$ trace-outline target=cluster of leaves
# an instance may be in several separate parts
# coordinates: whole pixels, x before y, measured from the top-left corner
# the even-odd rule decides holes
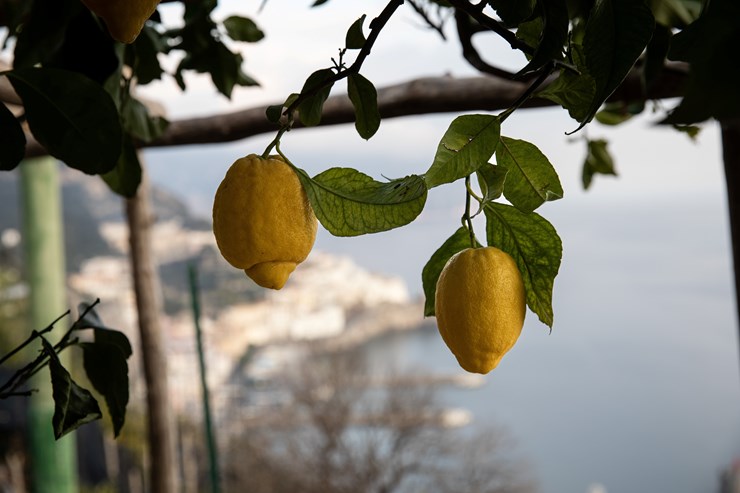
[[[231,51],[224,39],[242,42],[258,42],[264,35],[253,21],[245,17],[231,16],[218,25],[211,17],[217,0],[190,1],[185,4],[182,27],[166,28],[156,11],[133,44],[123,45],[112,40],[103,23],[78,0],[30,0],[22,2],[0,2],[0,20],[9,28],[4,47],[14,37],[13,68],[0,74],[8,78],[22,102],[23,113],[16,117],[6,105],[0,103],[0,132],[4,137],[0,152],[0,170],[12,170],[24,157],[27,144],[22,124],[26,124],[33,137],[52,155],[69,166],[90,174],[99,174],[115,192],[125,196],[134,195],[141,178],[141,170],[136,151],[136,147],[159,137],[169,124],[164,118],[152,115],[143,102],[134,96],[132,87],[160,79],[166,74],[160,63],[160,54],[179,54],[181,60],[171,75],[184,91],[186,71],[209,74],[217,90],[229,98],[235,86],[256,85],[256,81],[242,70],[242,56]]]
[[[0,398],[30,394],[34,390],[25,390],[25,386],[33,375],[48,366],[50,373],[55,410],[52,420],[54,434],[57,439],[85,424],[101,418],[102,414],[97,401],[91,392],[78,384],[63,365],[59,356],[61,352],[70,347],[77,347],[82,350],[84,370],[90,382],[98,393],[105,399],[116,437],[125,423],[126,408],[129,400],[128,381],[128,359],[132,353],[130,342],[123,333],[105,326],[93,308],[100,300],[96,300],[93,304],[79,304],[79,317],[56,344],[49,342],[47,335],[61,319],[67,316],[67,312],[41,331],[34,331],[28,339],[0,359],[0,365],[5,363],[37,339],[41,342],[41,349],[37,357],[16,371],[0,388]],[[92,329],[92,340],[81,341],[78,336]]]
[[[431,188],[465,179],[468,201],[462,225],[432,256],[422,274],[426,298],[425,315],[434,315],[434,296],[437,278],[448,259],[460,250],[479,244],[472,231],[472,216],[482,212],[486,218],[486,242],[513,256],[523,276],[528,307],[549,327],[553,325],[552,292],[562,253],[562,244],[553,226],[534,211],[547,201],[561,198],[564,194],[554,167],[535,144],[501,135],[501,124],[530,97],[546,98],[562,106],[577,123],[576,132],[596,118],[606,124],[619,124],[645,109],[646,92],[626,101],[606,102],[629,74],[637,68],[646,89],[656,82],[668,56],[692,62],[688,93],[679,107],[666,118],[665,122],[687,124],[726,114],[740,114],[736,88],[738,62],[731,69],[715,60],[713,75],[722,67],[722,80],[733,82],[717,96],[734,106],[731,110],[701,103],[713,98],[707,90],[708,76],[696,72],[699,49],[692,49],[707,29],[717,29],[720,16],[740,18],[737,5],[728,0],[718,0],[703,10],[700,0],[586,0],[491,0],[474,5],[463,0],[433,1],[440,8],[454,8],[457,15],[467,16],[466,23],[476,25],[475,32],[495,31],[527,56],[528,62],[515,77],[535,80],[516,103],[499,115],[480,114],[462,115],[453,121],[439,143],[435,157],[424,174],[380,182],[352,168],[331,168],[313,177],[295,168],[322,225],[334,235],[350,236],[389,230],[412,222],[421,212]],[[340,58],[333,67],[316,71],[307,79],[300,93],[291,94],[284,104],[268,108],[267,117],[282,127],[264,154],[276,147],[281,156],[280,137],[292,126],[297,111],[299,122],[306,126],[319,124],[323,105],[336,81],[347,78],[347,91],[355,110],[357,132],[367,140],[377,131],[380,122],[376,89],[359,71],[377,35],[402,1],[392,1],[371,24],[367,39],[363,31],[364,15],[349,28]],[[587,155],[583,170],[583,185],[588,188],[596,174],[616,174],[606,141],[587,139]],[[738,58],[737,50],[728,50],[730,36],[738,36],[737,23],[726,23],[718,39],[724,40],[722,56]],[[351,50],[360,50],[353,64],[346,67],[342,57]],[[470,200],[477,202],[478,211],[471,215]],[[478,192],[471,187],[471,178],[477,178]]]

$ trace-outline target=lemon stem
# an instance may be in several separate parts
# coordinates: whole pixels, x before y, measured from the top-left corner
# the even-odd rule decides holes
[[[469,174],[465,179],[466,196],[466,200],[465,211],[463,218],[464,224],[467,228],[469,232],[470,238],[471,247],[475,248],[477,243],[475,237],[470,213],[471,205],[470,177]]]
[[[274,148],[278,148],[282,135],[289,130],[288,126],[280,128],[275,138],[270,142],[261,156],[263,159],[267,159]]]

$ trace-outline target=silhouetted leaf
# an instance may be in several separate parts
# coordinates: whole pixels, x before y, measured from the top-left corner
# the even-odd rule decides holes
[[[135,138],[145,142],[148,142],[162,135],[168,125],[168,121],[162,117],[158,116],[152,117],[144,104],[132,96],[130,96],[125,101],[120,111],[124,129]]]
[[[87,423],[101,418],[102,414],[97,402],[90,392],[77,384],[63,366],[53,348],[42,336],[41,341],[45,351],[49,357],[49,368],[51,376],[52,394],[55,405],[55,409],[52,421],[54,435],[57,440],[68,433]]]
[[[607,148],[608,142],[602,139],[588,141],[587,155],[583,165],[582,180],[584,189],[588,189],[592,182],[594,174],[617,175],[613,160]]]
[[[252,43],[257,42],[264,38],[264,33],[259,28],[254,21],[248,18],[234,15],[224,19],[223,24],[229,37],[236,41],[248,42]]]
[[[117,109],[109,94],[99,85],[77,73],[47,68],[15,69],[6,73],[12,85],[23,101],[30,130],[38,141],[55,157],[63,161],[69,166],[91,174],[101,174],[109,171],[116,165],[121,149],[121,130]]]
[[[524,21],[530,18],[534,11],[536,0],[489,0],[488,3],[496,12],[507,27],[514,27],[518,26]]]
[[[543,29],[535,53],[529,62],[518,74],[522,75],[533,72],[541,68],[550,61],[562,59],[562,53],[568,37],[569,18],[566,0],[539,0],[537,3],[543,19]]]
[[[364,14],[354,22],[350,27],[346,35],[345,46],[348,49],[361,49],[364,45],[366,39],[363,33],[363,25],[366,15]]]
[[[128,136],[124,137],[122,152],[121,152],[116,168],[100,176],[111,190],[120,195],[127,198],[133,198],[140,184],[142,175],[140,162],[138,158],[137,150]]]
[[[348,95],[354,107],[356,116],[355,123],[356,130],[361,137],[365,139],[369,139],[375,134],[379,127],[381,119],[377,103],[377,92],[373,84],[368,80],[359,74],[353,73],[347,78],[348,84]]]
[[[330,93],[333,83],[326,83],[334,76],[334,72],[330,69],[321,69],[311,74],[305,82],[301,91],[301,95],[307,95],[307,97],[298,107],[300,121],[306,126],[314,126],[319,124],[321,120],[323,105]]]
[[[4,104],[0,102],[0,133],[3,137],[2,145],[0,145],[0,170],[6,171],[14,169],[21,161],[24,157],[25,153],[26,137],[20,124],[13,114]]]
[[[129,386],[127,358],[117,345],[100,341],[97,334],[101,331],[96,331],[96,339],[94,343],[80,343],[79,345],[83,351],[83,364],[88,378],[96,390],[105,398],[114,428],[114,436],[118,435],[125,421],[126,409],[129,399]]]
[[[592,119],[602,104],[622,82],[650,40],[654,29],[654,19],[650,10],[643,0],[596,0],[587,21],[583,42],[586,65],[595,82],[595,94],[587,112],[576,132]]]

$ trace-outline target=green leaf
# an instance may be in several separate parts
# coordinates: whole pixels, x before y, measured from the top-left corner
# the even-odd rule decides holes
[[[101,174],[110,171],[116,164],[121,151],[121,128],[115,103],[101,86],[81,75],[57,69],[41,68],[15,69],[6,73],[14,88],[23,101],[30,130],[38,141],[46,148],[51,155],[63,161],[69,166],[90,174]]]
[[[352,168],[330,168],[311,179],[303,170],[296,170],[318,219],[329,232],[336,236],[353,236],[389,230],[410,223],[422,212],[427,196],[427,189],[423,179],[419,176],[413,175],[383,183],[375,181],[370,177]]]
[[[435,316],[435,297],[437,281],[444,267],[449,259],[458,252],[471,247],[471,238],[470,231],[466,228],[460,227],[455,233],[442,244],[440,248],[435,251],[422,270],[422,281],[425,297],[424,316]],[[474,247],[481,246],[474,238]]]
[[[595,120],[604,125],[615,126],[630,120],[634,115],[629,111],[627,106],[621,102],[614,103],[606,103],[601,110],[596,113]]]
[[[513,257],[522,275],[526,294],[527,304],[543,323],[552,328],[553,322],[552,296],[554,281],[559,269],[562,255],[562,243],[553,226],[541,216],[535,213],[526,214],[511,206],[493,202],[485,206],[487,238],[488,245],[499,248]]]
[[[264,38],[264,34],[262,30],[260,30],[256,23],[249,18],[233,15],[224,20],[223,24],[229,37],[236,41],[248,42],[252,43],[257,42]]]
[[[57,440],[68,433],[87,423],[101,418],[102,416],[98,403],[89,391],[79,386],[62,365],[52,346],[45,338],[41,337],[41,341],[45,351],[49,357],[49,365],[52,387],[52,395],[55,405],[55,409],[52,421],[54,435]]]
[[[364,14],[354,22],[350,27],[346,35],[345,45],[347,49],[360,49],[364,46],[366,39],[363,33],[363,25],[366,15]]]
[[[355,126],[358,133],[361,137],[367,140],[375,134],[379,127],[381,119],[377,102],[377,92],[373,84],[367,79],[358,73],[353,73],[347,78],[348,84],[348,94],[355,110]]]
[[[518,26],[533,15],[536,0],[489,0],[488,3],[496,12],[507,27],[513,27]],[[533,43],[531,46],[535,46]]]
[[[132,349],[128,338],[121,332],[108,327],[103,323],[96,311],[90,304],[82,302],[78,306],[78,312],[84,315],[75,323],[74,330],[94,329],[95,333],[95,340],[99,342],[103,342],[116,345],[127,358],[132,355]]]
[[[585,58],[580,45],[575,44],[571,46],[571,59],[581,73],[577,74],[565,69],[561,69],[559,77],[544,89],[535,95],[552,101],[568,110],[570,116],[577,121],[584,121],[588,116],[595,93],[596,88],[594,79],[587,72],[585,66]]]
[[[111,190],[120,195],[127,198],[133,198],[140,184],[142,175],[140,161],[139,161],[136,148],[131,141],[130,137],[126,136],[124,139],[122,151],[117,164],[115,168],[107,173],[100,176]]]
[[[326,82],[334,77],[334,72],[330,69],[323,69],[314,72],[307,78],[301,91],[301,95],[307,95],[306,99],[298,106],[299,117],[301,122],[306,126],[314,126],[320,123],[324,103],[329,96],[333,83]]]
[[[583,165],[582,180],[584,189],[588,189],[592,182],[593,176],[597,174],[612,175],[616,176],[617,174],[615,169],[614,162],[607,148],[608,142],[602,139],[588,140],[588,147],[587,156]]]
[[[499,140],[500,130],[500,122],[497,116],[474,114],[457,117],[451,124],[439,143],[433,163],[424,176],[427,186],[431,188],[447,183],[453,182],[474,172],[489,160],[495,151]]]
[[[21,68],[27,68],[47,61],[63,46],[69,23],[82,12],[89,16],[81,2],[74,0],[35,0],[31,5],[31,9],[24,21],[21,29],[17,36],[14,50],[13,65],[16,69]]]
[[[588,72],[595,80],[595,94],[585,117],[576,131],[580,129],[592,119],[602,104],[622,82],[650,40],[654,29],[654,19],[644,0],[595,0],[594,4],[587,22],[583,42]]]
[[[141,32],[132,45],[128,45],[127,48],[133,50],[135,54],[135,62],[131,64],[138,84],[145,85],[155,80],[159,80],[164,72],[159,62],[158,53],[167,51],[167,45],[161,38],[159,33],[153,28],[145,24]]]
[[[673,60],[685,61],[689,63],[689,75],[682,101],[662,123],[677,124],[688,124],[697,123],[713,117],[718,120],[740,116],[740,92],[737,87],[740,76],[740,51],[737,47],[740,36],[740,2],[733,0],[715,0],[707,3],[700,18],[679,33],[673,36],[668,57]]]
[[[131,95],[125,100],[121,109],[121,117],[124,129],[132,136],[144,142],[148,142],[162,135],[169,123],[165,118],[158,116],[154,117],[150,116],[149,112],[145,105]]]
[[[22,160],[25,154],[26,137],[20,124],[13,114],[5,105],[0,102],[0,133],[3,137],[3,142],[0,146],[0,170],[6,171],[14,169]]]
[[[542,17],[538,16],[531,20],[519,24],[516,33],[516,37],[535,49],[537,47],[543,31],[543,26],[544,26]],[[532,56],[527,54],[526,55],[527,59],[531,60]]]
[[[559,60],[563,58],[563,50],[568,38],[569,19],[567,5],[565,0],[539,0],[538,4],[541,10],[544,23],[540,39],[539,39],[535,53],[530,61],[518,74],[522,75],[536,71],[552,60]]]
[[[88,378],[94,387],[105,399],[114,429],[114,436],[118,436],[125,421],[126,409],[129,399],[129,386],[127,357],[116,344],[99,341],[96,330],[96,339],[94,343],[80,343],[79,345],[83,351],[83,364]]]
[[[533,144],[522,140],[513,139],[501,136],[496,153],[497,163],[508,171],[504,191],[504,195],[509,202],[522,212],[528,213],[533,211],[545,202],[560,199],[563,195],[563,190],[556,171],[545,155]]]
[[[268,120],[273,123],[279,123],[284,107],[281,103],[277,105],[271,105],[266,108],[265,114]]]
[[[498,166],[487,163],[480,167],[476,172],[478,179],[479,186],[483,195],[483,205],[488,202],[498,199],[503,193],[508,170],[502,166]]]
[[[695,141],[699,134],[702,129],[701,127],[694,125],[673,125],[674,129],[680,132],[684,133],[693,141]]]

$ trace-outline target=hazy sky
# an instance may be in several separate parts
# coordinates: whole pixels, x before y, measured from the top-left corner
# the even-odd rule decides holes
[[[593,482],[602,482],[610,493],[645,491],[713,492],[718,469],[740,452],[737,335],[721,155],[716,124],[707,124],[696,142],[670,129],[655,126],[656,115],[649,113],[615,130],[595,124],[573,137],[563,135],[577,126],[561,109],[519,111],[503,125],[502,134],[532,141],[550,158],[560,175],[566,197],[539,210],[558,230],[564,242],[563,264],[555,285],[555,326],[551,335],[530,312],[522,339],[488,381],[484,394],[470,404],[479,420],[493,419],[511,429],[535,464],[545,493],[582,492]],[[257,15],[258,1],[223,1],[218,14],[224,17],[234,12],[253,17],[268,35],[262,43],[244,46],[245,69],[264,84],[262,88],[236,89],[232,102],[218,95],[203,76],[188,77],[189,92],[182,96],[171,81],[152,85],[145,93],[164,102],[173,118],[209,114],[275,102],[298,90],[310,72],[328,65],[342,43],[347,26],[364,12],[372,19],[385,3],[376,1],[352,2],[333,0],[321,8],[309,9],[310,1],[269,0],[263,12]],[[284,137],[282,147],[295,163],[314,174],[332,166],[352,166],[379,179],[426,171],[438,142],[454,114],[385,120],[376,136],[365,143],[350,126],[294,131]],[[412,225],[385,233],[350,239],[336,239],[321,231],[316,247],[353,256],[358,262],[380,272],[402,275],[414,293],[420,292],[420,269],[439,244],[458,227],[463,205],[463,189],[457,184],[432,189],[424,212]],[[407,5],[382,34],[362,73],[380,86],[419,76],[474,73],[460,58],[454,35],[447,44],[421,26]],[[233,159],[252,152],[262,152],[272,134],[225,145],[146,151],[154,180],[187,196],[201,214],[207,215],[215,188]],[[597,178],[589,193],[579,186],[585,147],[581,136],[608,138],[620,177]],[[514,67],[519,59],[504,43],[491,42],[487,52],[497,62]],[[161,8],[166,14],[180,7],[170,4]],[[448,358],[439,364],[454,367]]]

